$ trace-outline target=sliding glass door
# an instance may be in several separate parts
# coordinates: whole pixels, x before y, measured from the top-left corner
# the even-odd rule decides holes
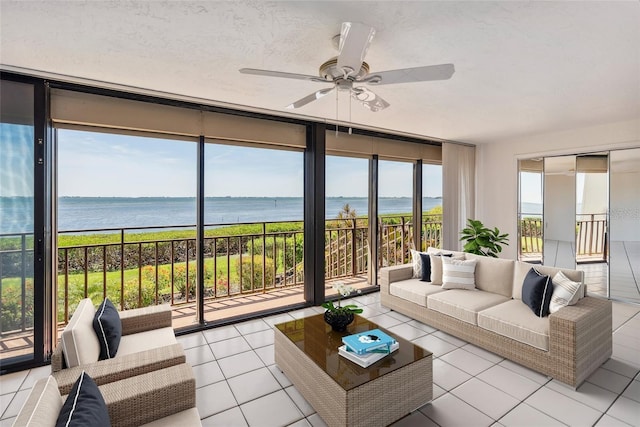
[[[0,303],[1,310],[0,327],[0,364],[3,370],[13,364],[34,360],[36,351],[34,330],[35,282],[35,242],[37,238],[35,224],[35,148],[34,85],[8,81],[1,81],[2,103],[0,129]]]

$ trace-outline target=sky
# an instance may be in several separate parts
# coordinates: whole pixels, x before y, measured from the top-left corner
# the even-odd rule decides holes
[[[58,130],[58,196],[127,197],[196,197],[196,146],[194,142],[82,131]],[[207,144],[205,150],[205,197],[303,197],[303,153],[285,150],[260,149],[220,144]],[[326,192],[328,197],[367,197],[368,159],[328,156],[326,163]],[[379,197],[411,197],[412,164],[404,162],[379,161]],[[441,166],[425,165],[423,169],[423,196],[439,198],[442,194]]]
[[[28,196],[33,194],[34,183],[33,181],[34,177],[33,164],[34,159],[33,150],[33,127],[20,125],[16,125],[5,123],[0,123],[0,196]]]

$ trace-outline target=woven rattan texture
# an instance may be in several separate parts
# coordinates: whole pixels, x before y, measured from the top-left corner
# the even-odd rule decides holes
[[[142,425],[191,408],[195,407],[196,402],[195,379],[191,367],[187,364],[180,364],[162,370],[128,378],[124,380],[99,386],[108,408],[111,421],[113,427],[129,427]]]
[[[432,356],[425,357],[404,367],[377,378],[347,392],[339,385],[322,369],[299,349],[296,345],[277,329],[275,329],[275,361],[279,367],[329,426],[385,426],[403,417],[432,399]]]
[[[58,382],[61,394],[67,394],[80,374],[84,370],[100,385],[117,381],[137,375],[144,374],[184,363],[186,359],[182,344],[174,344],[118,357],[72,368],[63,369],[52,373]]]
[[[391,278],[383,273],[381,283],[381,304],[396,311],[534,370],[549,376],[576,388],[594,371],[612,355],[612,306],[610,301],[589,297],[582,298],[576,305],[565,307],[550,316],[550,347],[548,352],[542,350],[435,311],[395,296],[389,293],[389,280],[406,276],[400,267],[395,269]],[[410,269],[411,265],[403,268]]]
[[[122,331],[123,335],[128,335],[140,332],[172,326],[172,313],[170,305],[160,305],[122,311],[119,314],[122,324]],[[51,356],[51,368],[52,372],[60,371],[66,367],[62,347],[59,342]]]

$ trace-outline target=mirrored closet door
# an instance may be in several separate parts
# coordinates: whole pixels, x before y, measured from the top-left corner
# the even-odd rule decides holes
[[[589,293],[593,295],[607,296],[608,271],[607,238],[609,195],[608,153],[590,153],[576,156],[576,269],[584,271],[584,280]]]
[[[573,269],[576,265],[575,251],[576,233],[576,156],[560,156],[544,158],[543,222],[544,226],[543,233],[544,237],[543,248],[543,265]]]
[[[518,160],[519,194],[518,227],[520,246],[518,256],[519,260],[552,266],[582,270],[589,294],[640,304],[640,147],[607,152]]]
[[[640,287],[638,282],[640,278],[640,148],[636,149],[610,151],[610,210],[609,245],[610,273],[610,298],[632,302],[640,303]]]

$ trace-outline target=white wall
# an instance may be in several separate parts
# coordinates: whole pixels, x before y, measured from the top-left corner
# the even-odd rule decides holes
[[[511,244],[503,249],[502,258],[517,258],[517,159],[568,154],[575,154],[624,148],[640,147],[640,117],[634,120],[524,137],[508,141],[477,145],[476,153],[476,217],[489,227],[497,227],[503,232],[509,233]]]

